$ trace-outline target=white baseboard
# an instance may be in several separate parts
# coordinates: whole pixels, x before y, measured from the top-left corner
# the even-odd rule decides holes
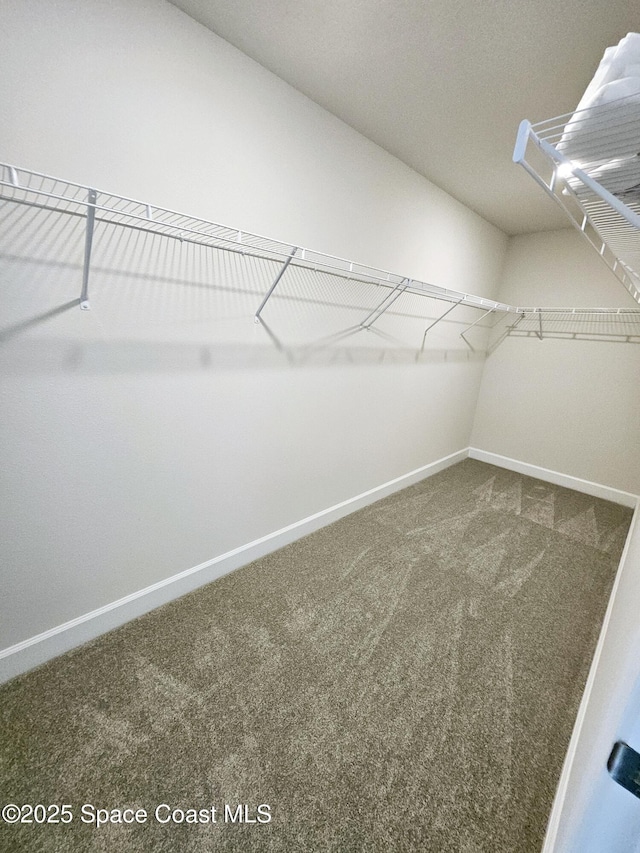
[[[630,560],[629,553],[635,540],[636,555],[638,550],[637,542],[640,537],[640,500],[636,506],[623,552],[616,574],[596,648],[564,761],[545,835],[542,853],[563,853],[567,848],[564,843],[558,846],[558,836],[562,825],[565,835],[578,839],[582,816],[577,808],[566,808],[568,798],[573,787],[580,786],[594,790],[597,778],[604,771],[603,752],[594,748],[593,742],[589,740],[589,751],[592,757],[588,767],[584,767],[584,746],[579,779],[572,779],[577,754],[583,739],[582,731],[592,703],[603,705],[603,689],[599,681],[603,651],[608,645],[609,626],[616,616],[618,592],[624,572],[637,571],[637,564]],[[606,692],[606,706],[619,705],[619,697]],[[618,730],[610,729],[608,742],[612,745],[618,735]]]
[[[0,651],[0,684],[59,655],[95,638],[228,573],[315,531],[353,512],[466,459],[469,451],[465,448],[356,496],[198,565]]]
[[[584,493],[632,508],[636,507],[639,499],[636,495],[607,486],[585,480],[572,476],[479,449],[470,447],[468,451],[468,457],[481,461],[554,484]]]
[[[0,684],[59,655],[95,638],[265,555],[384,497],[409,486],[469,457],[627,506],[636,507],[639,496],[475,448],[466,448],[388,482],[198,565],[0,651]]]
[[[577,836],[579,821],[575,814],[568,814],[565,808],[570,789],[575,760],[580,745],[584,723],[594,696],[598,689],[600,662],[608,642],[609,626],[616,611],[616,600],[623,572],[634,570],[629,564],[628,554],[633,537],[637,537],[640,524],[640,497],[636,495],[489,452],[469,447],[469,457],[581,492],[635,509],[630,529],[616,575],[594,655],[564,762],[548,823],[542,853],[563,853],[557,843],[561,824],[566,834]],[[593,775],[602,769],[598,763],[597,769],[589,768]],[[615,735],[613,731],[611,737],[612,743]],[[568,849],[562,844],[562,850]]]

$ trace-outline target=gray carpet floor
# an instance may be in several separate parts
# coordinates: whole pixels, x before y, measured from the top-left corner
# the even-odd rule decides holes
[[[8,851],[243,851],[405,851],[518,853],[539,852],[552,800],[631,517],[631,510],[472,460],[468,460],[348,517],[5,685],[0,691],[2,726],[0,769],[3,803],[71,804],[74,821],[66,824],[0,826],[0,849]],[[144,808],[149,816],[144,824],[95,826],[81,821],[83,804],[101,808]],[[162,803],[161,820],[174,808],[183,810],[185,823],[158,823],[153,810]],[[201,808],[210,818],[213,805],[217,822],[187,823]],[[238,803],[252,822],[233,821]]]

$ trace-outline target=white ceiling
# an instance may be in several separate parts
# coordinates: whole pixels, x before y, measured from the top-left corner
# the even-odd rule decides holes
[[[567,222],[553,203],[522,169],[510,161],[519,120],[539,121],[574,109],[608,45],[617,43],[627,32],[640,29],[640,2],[636,0],[469,0],[171,0],[178,7],[509,234],[566,227]]]

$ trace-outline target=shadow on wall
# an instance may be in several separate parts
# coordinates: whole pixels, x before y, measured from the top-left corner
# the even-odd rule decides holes
[[[6,323],[0,332],[4,363],[9,373],[274,367],[279,365],[394,364],[480,361],[510,335],[640,343],[640,326],[624,316],[596,320],[568,313],[544,317],[496,315],[407,291],[398,285],[367,281],[299,264],[295,258],[285,269],[282,260],[192,243],[179,237],[103,222],[96,222],[89,285],[91,311],[80,310],[86,224],[84,215],[61,215],[59,211],[7,202],[0,209],[0,261],[2,313]]]
[[[0,210],[3,239],[0,248],[4,326],[0,330],[3,358],[8,371],[37,372],[254,367],[281,365],[386,364],[483,360],[489,328],[476,310],[378,284],[291,263],[279,279],[283,262],[195,244],[171,237],[99,222],[96,226],[89,283],[90,310],[80,310],[85,234],[85,218],[6,202]],[[256,321],[255,315],[276,279],[278,284]]]
[[[303,367],[387,366],[416,364],[416,351],[401,350],[331,348],[307,350],[293,347],[280,351],[269,345],[246,346],[229,344],[221,345],[196,345],[156,342],[122,341],[70,344],[67,340],[52,340],[23,343],[6,348],[0,355],[0,364],[5,375],[136,373],[143,371],[170,372],[191,372],[195,370],[260,370]],[[419,364],[469,363],[483,361],[484,355],[457,351],[432,351],[420,356]]]

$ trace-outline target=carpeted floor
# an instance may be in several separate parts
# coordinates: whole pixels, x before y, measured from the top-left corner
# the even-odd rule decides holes
[[[0,826],[0,849],[8,851],[297,851],[432,851],[436,853],[526,853],[540,850],[550,807],[631,516],[628,509],[468,459],[427,480],[375,504],[0,688],[2,735],[0,755],[1,803],[70,804],[71,823]],[[146,809],[144,823],[94,825],[90,807]]]

